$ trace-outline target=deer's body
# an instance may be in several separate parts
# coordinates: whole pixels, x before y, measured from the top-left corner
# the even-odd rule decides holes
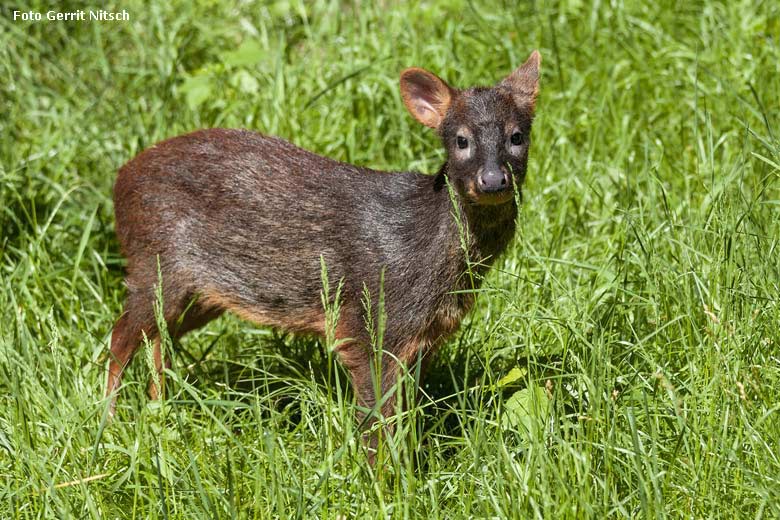
[[[153,308],[158,256],[163,280],[164,315],[173,336],[178,337],[228,311],[259,324],[302,333],[325,334],[325,317],[321,297],[321,257],[327,265],[331,287],[344,280],[341,315],[336,331],[337,339],[349,339],[339,347],[339,356],[351,374],[360,403],[371,407],[377,397],[371,379],[372,355],[363,302],[364,286],[376,304],[383,269],[386,321],[383,349],[389,354],[382,359],[382,391],[387,391],[398,376],[399,364],[426,358],[442,340],[455,331],[474,299],[468,291],[479,278],[468,275],[467,256],[480,274],[505,248],[514,233],[517,208],[511,188],[523,183],[528,145],[507,144],[508,158],[492,160],[507,154],[497,147],[474,179],[457,172],[469,161],[478,161],[461,141],[466,130],[476,154],[491,147],[476,148],[479,135],[503,134],[506,123],[487,121],[458,133],[458,153],[470,152],[458,163],[449,161],[435,177],[414,173],[380,172],[324,158],[277,138],[240,130],[209,129],[166,140],[140,154],[121,169],[114,190],[117,234],[127,260],[128,302],[112,336],[112,354],[107,393],[117,390],[122,371],[138,347],[143,334],[157,339]],[[425,71],[411,68],[402,84],[406,104],[418,119],[445,134],[454,117],[445,118],[448,106],[470,99],[443,84],[434,94],[451,93],[444,108],[437,106],[439,99],[418,91],[430,87]],[[533,104],[523,112],[507,87],[495,94],[499,108],[530,128]],[[474,89],[476,115],[492,91]],[[381,409],[386,416],[393,410],[392,398]],[[433,109],[442,117],[431,122]],[[448,177],[455,194],[446,187]]]

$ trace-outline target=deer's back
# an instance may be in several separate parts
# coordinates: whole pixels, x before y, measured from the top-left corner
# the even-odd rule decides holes
[[[432,178],[421,174],[376,172],[321,157],[282,140],[247,131],[215,129],[196,132],[164,141],[140,154],[121,169],[114,190],[117,233],[128,262],[128,283],[132,286],[135,278],[149,278],[158,254],[165,272],[183,273],[196,286],[212,285],[233,298],[288,309],[320,305],[320,256],[327,262],[332,281],[344,277],[357,294],[364,284],[374,286],[383,267],[393,276],[386,290],[397,293],[399,304],[411,305],[416,284],[424,280],[427,286],[417,300],[434,299],[449,290],[447,277],[456,276],[457,268],[449,257],[457,243],[450,235],[449,204],[440,205],[446,194],[434,193]]]

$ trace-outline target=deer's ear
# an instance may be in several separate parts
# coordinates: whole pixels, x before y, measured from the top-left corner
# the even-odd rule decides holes
[[[500,86],[504,86],[511,91],[516,104],[519,106],[529,106],[533,110],[538,93],[539,79],[539,73],[541,61],[541,56],[538,50],[534,50],[524,64],[519,67],[500,83]]]
[[[405,106],[414,118],[424,125],[434,129],[438,129],[456,93],[453,89],[437,76],[423,69],[417,68],[409,68],[402,72],[400,78],[400,89]]]

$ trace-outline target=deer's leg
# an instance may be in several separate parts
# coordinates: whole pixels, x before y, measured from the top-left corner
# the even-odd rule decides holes
[[[147,392],[150,399],[154,400],[158,400],[164,390],[164,377],[163,370],[171,367],[170,355],[164,357],[164,367],[163,364],[163,358],[161,348],[161,340],[159,336],[154,340],[153,347],[153,357],[154,367],[157,374],[157,380],[159,383],[159,388],[155,383],[155,376],[150,377]]]
[[[188,332],[199,328],[221,315],[223,310],[214,308],[205,308],[198,306],[197,302],[190,302],[182,315],[179,307],[175,307],[170,316],[166,316],[167,325],[173,341],[177,341]],[[164,376],[163,369],[171,369],[171,353],[163,358],[160,338],[156,337],[153,346],[153,357],[154,365],[160,385],[159,390],[164,392]],[[160,398],[154,377],[150,377],[147,393],[152,401]],[[179,311],[179,315],[173,315],[174,311]]]
[[[372,351],[362,343],[351,342],[344,345],[338,351],[342,362],[349,372],[359,405],[370,410],[371,416],[367,417],[365,413],[359,414],[358,419],[365,429],[371,428],[379,419],[383,422],[382,427],[378,432],[368,435],[365,439],[369,452],[369,461],[373,465],[380,436],[389,437],[393,434],[395,427],[394,422],[386,419],[393,417],[398,410],[398,394],[405,395],[404,389],[397,386],[403,384],[405,368],[408,361],[416,362],[416,353],[420,342],[410,342],[394,356],[390,351],[381,353],[381,359],[377,358],[380,354]],[[413,354],[414,360],[406,359]]]
[[[121,384],[121,379],[125,369],[138,349],[144,332],[154,340],[157,334],[154,324],[154,315],[151,301],[140,295],[129,295],[122,315],[116,324],[112,332],[110,356],[106,389],[106,396],[111,398],[109,414],[113,415],[115,410],[117,392]]]
[[[128,297],[123,314],[116,324],[112,333],[110,358],[105,396],[111,397],[110,414],[114,414],[117,394],[124,370],[140,346],[144,335],[153,343],[153,358],[156,371],[161,375],[164,365],[170,367],[168,359],[163,360],[159,335],[154,314],[154,290],[135,290]],[[214,307],[203,308],[194,303],[190,292],[174,287],[166,290],[163,296],[165,321],[173,338],[177,339],[187,332],[203,325],[221,314],[221,310]],[[149,395],[154,399],[159,397],[157,387],[152,383],[149,387]]]

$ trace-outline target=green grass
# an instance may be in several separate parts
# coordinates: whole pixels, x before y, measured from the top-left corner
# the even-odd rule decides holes
[[[112,6],[131,13],[129,23],[22,23],[0,7],[0,517],[267,518],[317,517],[502,518],[780,518],[780,45],[780,6],[773,1],[687,2],[428,2],[421,4],[280,1],[263,5],[129,0]],[[425,66],[456,85],[491,84],[510,72],[536,47],[543,53],[543,74],[520,229],[507,255],[488,276],[475,310],[437,356],[420,403],[407,414],[383,467],[371,469],[360,448],[350,387],[325,347],[310,339],[288,337],[226,316],[184,339],[165,382],[169,399],[151,404],[144,395],[150,371],[141,352],[126,375],[116,419],[107,424],[102,394],[109,334],[124,297],[123,264],[113,230],[111,188],[117,169],[145,146],[198,127],[246,127],[274,134],[330,157],[378,168],[435,171],[444,158],[434,135],[406,114],[398,94],[397,75],[405,66]],[[47,2],[34,2],[29,9],[47,11]]]

